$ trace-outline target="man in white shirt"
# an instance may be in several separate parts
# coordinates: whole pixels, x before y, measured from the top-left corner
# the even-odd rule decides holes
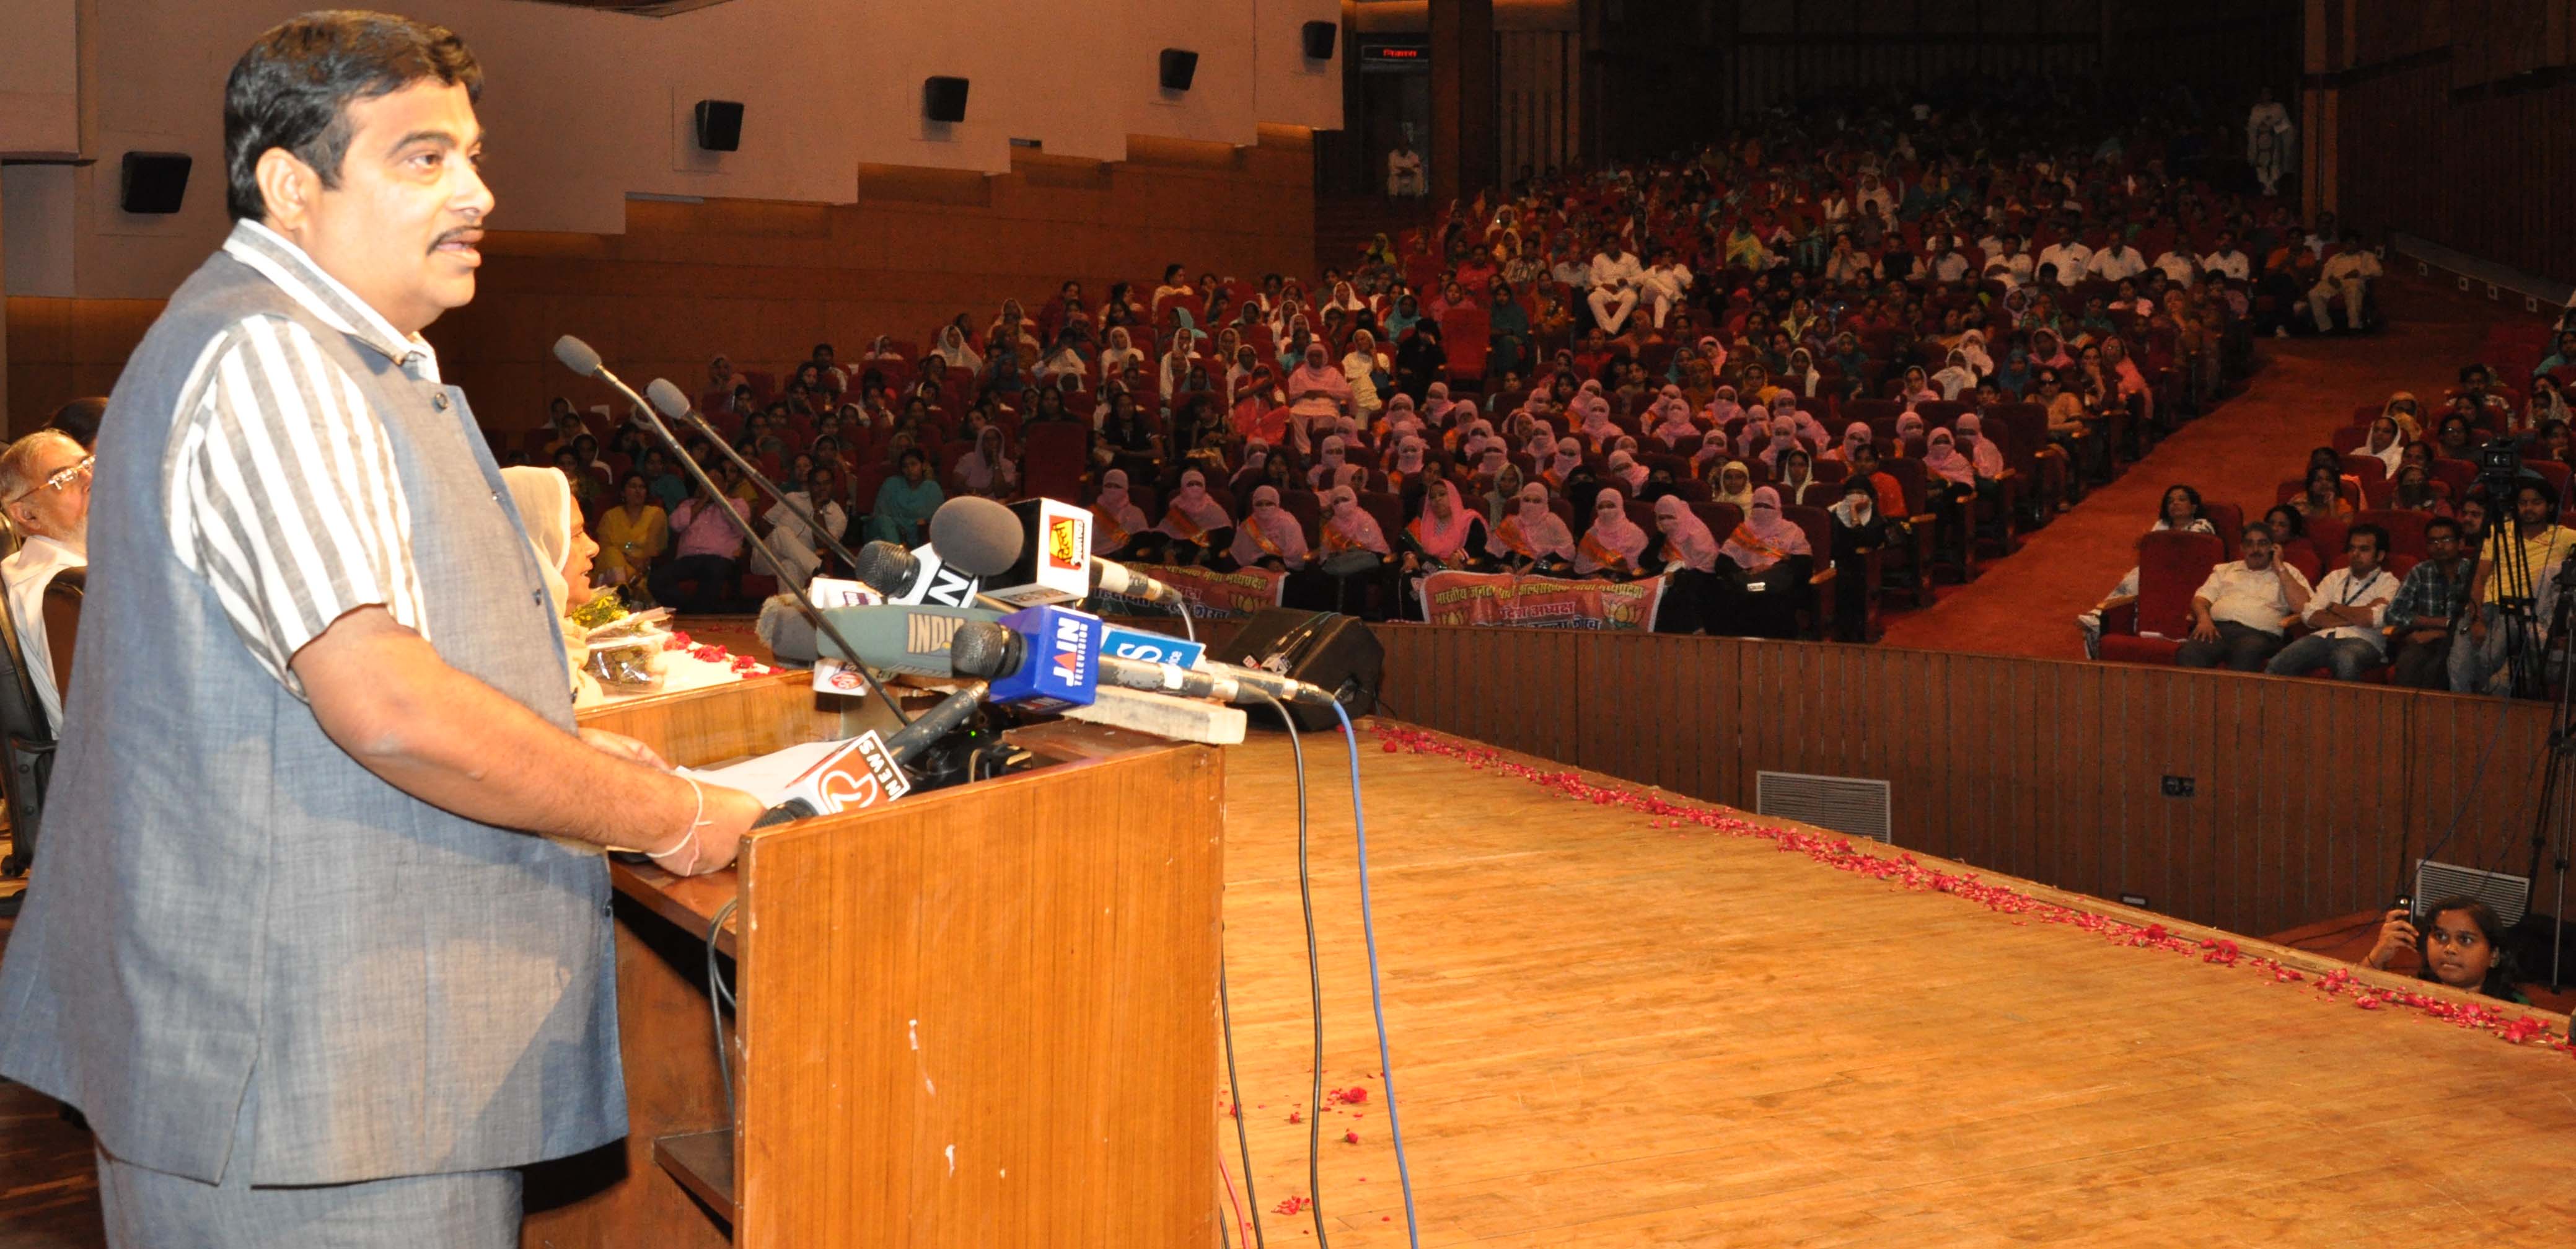
[[[2093,253],[2088,259],[2087,270],[2091,275],[2114,283],[2136,276],[2147,269],[2146,261],[2136,248],[2119,235],[2116,229],[2109,245]]]
[[[1639,284],[1644,302],[1652,309],[1654,326],[1659,329],[1664,326],[1669,312],[1682,298],[1694,281],[1694,274],[1684,265],[1680,264],[1669,249],[1657,249],[1654,262],[1640,277]]]
[[[2332,333],[2330,299],[2339,294],[2343,298],[2346,320],[2351,329],[2357,332],[2362,329],[2369,281],[2382,275],[2382,268],[2375,254],[2361,245],[2357,235],[2346,233],[2341,250],[2324,261],[2319,280],[2307,293],[2310,311],[2320,333]]]
[[[2363,522],[2352,527],[2347,538],[2348,564],[2321,577],[2306,605],[2304,621],[2314,632],[2288,645],[2269,661],[2264,671],[2274,675],[2299,676],[2321,666],[2328,667],[2336,681],[2355,682],[2365,670],[2383,663],[2386,657],[2382,619],[2401,581],[2384,567],[2389,539],[2384,527]]]
[[[2055,281],[2061,286],[2071,288],[2085,278],[2092,254],[2091,249],[2070,234],[2041,250],[2036,259],[2037,267],[2055,266]]]
[[[2000,249],[1989,252],[1985,276],[2002,282],[2010,289],[2018,289],[2032,282],[2035,271],[2035,261],[2018,235],[2007,233],[1999,239]]]
[[[1588,288],[1591,280],[1591,270],[1589,265],[1580,259],[1570,243],[1560,243],[1557,258],[1550,271],[1550,275],[1556,282],[1579,292]]]
[[[2175,286],[2190,287],[2197,281],[2199,266],[2186,241],[2177,240],[2175,244],[2160,254],[2152,263],[2151,267],[2162,273],[2167,280]]]
[[[1587,298],[1598,325],[1610,334],[1617,334],[1639,302],[1639,283],[1644,273],[1636,256],[1615,240],[1606,244],[1591,261],[1591,288]]]
[[[19,549],[0,562],[0,581],[27,671],[50,726],[60,729],[63,689],[68,683],[85,573],[91,459],[78,442],[57,431],[45,430],[27,435],[0,453],[0,504],[22,541]]]
[[[2236,245],[2232,232],[2221,231],[2218,235],[2212,252],[2201,258],[2201,270],[2212,275],[2221,275],[2239,282],[2250,280],[2250,260],[2245,252]]]
[[[2192,601],[2193,630],[2175,657],[2177,665],[2198,668],[2226,667],[2241,672],[2259,672],[2284,646],[2287,620],[2304,612],[2312,591],[2303,575],[2280,559],[2270,528],[2260,523],[2248,525],[2242,533],[2244,559],[2215,567]]]
[[[1931,276],[1940,283],[1955,283],[1963,280],[1969,275],[1970,263],[1962,249],[1958,238],[1953,234],[1945,240],[1931,266]]]

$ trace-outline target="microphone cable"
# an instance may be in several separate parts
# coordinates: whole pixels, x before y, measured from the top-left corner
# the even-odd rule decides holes
[[[735,1006],[735,996],[722,977],[719,961],[718,938],[725,923],[739,905],[738,895],[716,911],[709,923],[704,939],[705,969],[717,1060],[728,1113],[727,1132],[736,1131],[739,1123],[730,1071],[729,1048],[723,1014],[725,1008]]]
[[[1226,1059],[1230,1112],[1234,1124],[1242,1167],[1245,1172],[1244,1193],[1252,1212],[1252,1229],[1255,1249],[1267,1249],[1260,1222],[1260,1213],[1248,1149],[1248,1135],[1241,1109],[1240,1083],[1236,1063],[1230,1013],[1230,996],[1225,966],[1221,925],[1220,948],[1220,1014]],[[1221,1173],[1224,1165],[1220,1155],[1219,1161]]]
[[[1373,1012],[1381,1063],[1381,1077],[1407,1219],[1408,1243],[1415,1249],[1419,1249],[1418,1223],[1403,1143],[1383,1006],[1382,989],[1371,913],[1364,817],[1360,792],[1360,759],[1356,743],[1356,731],[1339,699],[1333,703],[1345,740],[1348,754],[1363,929],[1369,971]],[[1303,819],[1301,808],[1301,852]]]
[[[1307,955],[1313,1028],[1309,1116],[1309,1208],[1319,1249],[1329,1249],[1320,1189],[1320,1135],[1323,1101],[1324,1037],[1320,975],[1311,891],[1307,770],[1300,735],[1293,717],[1281,701],[1264,690],[1250,690],[1277,711],[1290,741],[1296,776],[1297,812],[1297,870]]]

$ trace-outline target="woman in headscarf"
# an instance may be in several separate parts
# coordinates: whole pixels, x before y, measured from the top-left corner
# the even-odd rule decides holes
[[[1718,592],[1717,561],[1720,544],[1704,522],[1679,495],[1667,495],[1654,502],[1656,537],[1645,561],[1649,567],[1658,568],[1666,583],[1656,610],[1655,632],[1670,634],[1700,633],[1708,625]]]
[[[1874,440],[1874,430],[1865,422],[1855,421],[1846,425],[1842,439],[1833,446],[1824,451],[1821,458],[1827,461],[1848,464],[1854,459],[1859,448],[1871,446]]]
[[[1835,628],[1838,641],[1866,643],[1871,553],[1886,546],[1891,523],[1878,509],[1877,493],[1870,481],[1855,477],[1844,482],[1840,500],[1827,510],[1832,522],[1832,564],[1835,570]]]
[[[1425,435],[1428,427],[1416,409],[1412,398],[1399,391],[1387,397],[1380,421],[1374,426],[1379,441],[1395,441],[1404,437]]]
[[[1719,549],[1724,590],[1720,594],[1720,618],[1730,631],[1746,636],[1782,639],[1795,637],[1797,608],[1809,581],[1807,570],[1813,553],[1803,528],[1783,518],[1778,493],[1767,486],[1755,491],[1742,521]]]
[[[1523,574],[1560,577],[1570,572],[1576,551],[1573,536],[1563,520],[1551,508],[1546,487],[1533,481],[1520,489],[1515,508],[1495,524],[1487,550],[1511,572]]]
[[[1498,377],[1521,369],[1528,354],[1532,331],[1530,320],[1510,284],[1496,283],[1491,290],[1491,304],[1488,316],[1489,341],[1488,376]]]
[[[1769,434],[1767,442],[1758,453],[1758,458],[1770,475],[1776,478],[1782,473],[1782,460],[1788,453],[1803,449],[1798,441],[1792,423],[1775,420],[1768,422]]]
[[[2395,419],[2383,413],[2372,420],[2365,444],[2360,453],[2379,459],[2383,464],[2386,476],[2393,479],[2402,463],[2406,444],[2401,428]]]
[[[1349,349],[1340,362],[1341,371],[1345,379],[1351,411],[1364,423],[1371,422],[1385,405],[1382,381],[1391,380],[1392,365],[1387,356],[1378,350],[1374,335],[1365,329],[1354,331],[1349,337]]]
[[[1107,332],[1107,347],[1101,351],[1098,360],[1103,377],[1121,375],[1132,365],[1142,361],[1145,354],[1134,346],[1129,330],[1124,326],[1113,326]]]
[[[941,329],[935,354],[939,356],[949,368],[962,369],[971,374],[980,373],[984,364],[983,357],[971,346],[963,329],[952,322]]]
[[[1363,615],[1374,610],[1371,589],[1392,558],[1392,550],[1377,520],[1359,503],[1355,489],[1347,485],[1335,487],[1323,495],[1324,506],[1316,571],[1332,581],[1333,610],[1343,610],[1356,587]]]
[[[1442,570],[1484,571],[1493,565],[1488,550],[1491,539],[1485,519],[1476,509],[1469,507],[1461,489],[1447,477],[1432,476],[1424,490],[1422,509],[1401,535],[1401,560],[1403,572],[1412,576]]]
[[[1823,380],[1813,361],[1812,353],[1804,346],[1793,349],[1788,355],[1782,380],[1794,393],[1794,398],[1814,398],[1819,394]]]
[[[1621,432],[1610,417],[1610,406],[1598,379],[1590,379],[1583,382],[1570,404],[1571,413],[1577,418],[1576,429],[1595,452],[1606,451],[1608,442]]]
[[[1525,482],[1519,467],[1506,460],[1479,474],[1486,487],[1480,503],[1490,528],[1497,525],[1517,508]],[[1491,551],[1490,541],[1483,549]]]
[[[1767,406],[1770,422],[1774,429],[1788,428],[1802,441],[1808,443],[1811,449],[1831,441],[1830,434],[1812,414],[1799,406],[1794,395],[1776,393]]]
[[[1983,433],[1980,413],[1971,411],[1962,414],[1953,422],[1954,444],[1970,462],[1975,482],[1981,493],[1989,493],[2007,470],[2001,447]]]
[[[1665,385],[1647,413],[1652,418],[1648,436],[1661,443],[1665,451],[1677,453],[1685,441],[1700,438],[1700,427],[1693,421],[1690,408],[1678,385]]]
[[[1457,402],[1452,399],[1449,385],[1444,381],[1434,381],[1427,386],[1425,399],[1421,407],[1422,415],[1432,428],[1440,428],[1456,424],[1452,412]]]
[[[1978,374],[1969,366],[1965,351],[1953,349],[1947,353],[1945,366],[1929,379],[1930,386],[1939,391],[1940,399],[1956,402],[1961,394],[1972,390],[1978,383]]]
[[[1644,530],[1626,516],[1625,496],[1619,486],[1605,485],[1596,493],[1591,504],[1592,522],[1577,546],[1574,568],[1578,576],[1624,582],[1641,575],[1643,555],[1648,541]]]
[[[1292,573],[1304,570],[1309,562],[1309,551],[1300,521],[1283,506],[1278,488],[1265,484],[1253,490],[1250,510],[1244,523],[1236,527],[1229,553],[1236,566]]]
[[[1012,497],[1018,489],[1019,475],[1016,464],[1005,452],[1003,431],[998,425],[986,425],[978,435],[974,449],[959,458],[952,470],[959,493],[1000,500]]]
[[[1175,565],[1204,566],[1223,556],[1230,548],[1235,535],[1232,519],[1224,508],[1207,489],[1205,473],[1193,467],[1181,473],[1179,486],[1168,506],[1159,530],[1171,539],[1164,563]]]
[[[1811,454],[1803,448],[1796,448],[1781,456],[1780,478],[1776,485],[1786,506],[1825,506],[1836,492],[1814,478]]]
[[[1712,486],[1712,501],[1733,506],[1741,511],[1750,507],[1754,494],[1750,468],[1743,461],[1729,460],[1718,467]]]
[[[1641,497],[1649,473],[1647,469],[1638,463],[1633,453],[1626,450],[1613,450],[1607,460],[1608,474],[1613,484],[1632,496]]]
[[[2355,509],[2343,496],[2343,478],[2333,469],[2320,466],[2311,468],[2307,473],[2303,492],[2290,502],[2309,520],[2349,517]]]
[[[2454,510],[2439,485],[2432,478],[2429,468],[2424,463],[2406,463],[2397,473],[2388,505],[2392,509],[2410,511],[2446,518],[2454,516]]]
[[[1292,417],[1312,433],[1316,422],[1334,419],[1344,414],[1352,400],[1351,387],[1343,372],[1329,364],[1327,348],[1319,342],[1311,342],[1304,348],[1302,364],[1291,373],[1286,384]]]
[[[1308,488],[1319,495],[1351,480],[1359,473],[1358,467],[1348,462],[1348,444],[1341,435],[1327,435],[1321,442],[1316,463],[1306,470],[1305,478]]]
[[[1394,461],[1385,471],[1388,491],[1399,494],[1421,490],[1423,479],[1436,473],[1429,458],[1428,444],[1418,436],[1407,435],[1396,443]]]
[[[1161,545],[1151,532],[1147,518],[1131,497],[1129,476],[1124,470],[1112,468],[1101,473],[1099,490],[1090,508],[1093,518],[1092,551],[1094,555],[1117,560],[1142,559],[1148,553],[1142,548]]]
[[[1996,370],[1995,363],[1987,348],[1986,336],[1983,330],[1971,327],[1961,334],[1956,349],[1963,356],[1965,364],[1977,377],[1982,378],[1993,375]]]
[[[1580,442],[1572,436],[1555,440],[1552,452],[1545,462],[1540,476],[1548,487],[1563,493],[1583,464],[1583,454]]]
[[[1895,438],[1888,454],[1900,458],[1916,453],[1917,446],[1926,442],[1927,423],[1919,413],[1908,408],[1897,417],[1895,423]]]
[[[1705,414],[1712,431],[1723,430],[1743,413],[1736,388],[1731,384],[1718,384]]]
[[[1972,536],[1966,529],[1971,514],[1969,510],[1978,495],[1976,466],[1970,458],[1957,452],[1956,436],[1950,429],[1934,428],[1927,434],[1923,461],[1932,510],[1938,516],[1941,529],[1959,542],[1959,556],[1964,564]]]
[[[588,655],[583,628],[571,622],[570,613],[596,596],[589,574],[600,547],[589,537],[565,477],[556,469],[515,466],[500,470],[534,550],[547,600],[557,622],[565,680],[579,706],[601,702],[601,690],[580,671]]]

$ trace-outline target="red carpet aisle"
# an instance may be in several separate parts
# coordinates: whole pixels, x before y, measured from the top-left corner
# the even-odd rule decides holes
[[[2099,600],[2134,562],[2134,543],[2152,522],[2161,492],[2174,483],[2194,484],[2208,500],[2241,503],[2252,520],[2272,504],[2279,482],[2296,476],[2306,449],[2326,443],[2359,403],[2381,403],[2392,390],[2414,390],[2430,406],[2476,349],[2488,324],[2521,314],[2519,308],[2462,295],[2440,281],[2413,277],[2411,264],[2401,263],[2406,272],[2385,292],[2393,326],[2379,335],[2359,338],[2264,340],[2258,349],[2263,366],[2245,391],[2165,440],[2144,461],[2027,540],[2019,553],[1994,564],[1971,586],[1945,587],[1932,607],[1889,616],[1884,645],[2072,660],[2083,656],[2073,618]]]

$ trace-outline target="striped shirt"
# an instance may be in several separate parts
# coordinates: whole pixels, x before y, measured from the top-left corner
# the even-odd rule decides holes
[[[305,695],[290,666],[295,653],[352,610],[376,605],[425,638],[429,634],[411,554],[409,510],[386,431],[348,373],[326,355],[303,324],[263,313],[234,322],[205,344],[181,394],[164,466],[170,537],[181,564],[211,585],[230,623],[257,661],[300,699]],[[439,382],[436,354],[422,338],[401,333],[294,244],[255,222],[237,222],[223,249],[264,276],[317,320],[393,360],[416,380]]]

